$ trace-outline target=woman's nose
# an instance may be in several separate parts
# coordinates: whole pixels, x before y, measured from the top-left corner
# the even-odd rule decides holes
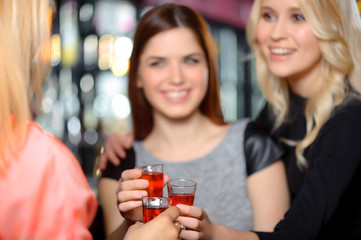
[[[181,64],[172,64],[170,71],[170,74],[169,79],[172,84],[177,85],[181,85],[184,81],[184,76],[182,71],[183,71],[181,66],[179,65]]]
[[[287,38],[289,34],[288,29],[287,23],[286,22],[283,18],[279,18],[280,19],[276,19],[278,20],[274,22],[274,24],[273,28],[271,32],[271,38],[274,40],[278,40],[282,39]]]

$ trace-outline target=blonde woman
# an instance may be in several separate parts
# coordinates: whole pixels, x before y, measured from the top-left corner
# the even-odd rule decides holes
[[[292,200],[290,209],[286,213],[283,220],[278,223],[273,232],[244,232],[233,235],[241,239],[281,240],[286,239],[361,239],[361,201],[358,196],[361,188],[361,102],[360,98],[361,50],[361,21],[355,0],[283,0],[281,5],[279,0],[255,0],[247,28],[248,40],[254,51],[256,62],[256,70],[260,86],[268,103],[258,120],[274,137],[282,142],[287,152],[284,158]],[[186,206],[181,206],[181,211],[185,213],[195,210]],[[183,225],[188,226],[184,220]]]
[[[50,34],[50,24],[53,2],[46,0],[5,0],[0,2],[0,101],[1,105],[0,110],[0,239],[93,239],[88,229],[96,212],[97,206],[96,199],[89,186],[80,166],[74,156],[59,140],[43,131],[39,125],[32,121],[30,105],[34,100],[39,100],[42,83],[49,70],[49,65],[43,57],[45,53]]]
[[[283,1],[281,6],[277,0],[255,0],[247,30],[248,40],[255,53],[256,69],[260,87],[268,103],[258,120],[274,137],[282,142],[288,153],[284,158],[292,200],[291,207],[284,219],[276,227],[274,233],[257,235],[262,239],[361,239],[361,201],[356,197],[361,188],[361,102],[360,98],[361,86],[361,21],[355,0],[291,0]]]

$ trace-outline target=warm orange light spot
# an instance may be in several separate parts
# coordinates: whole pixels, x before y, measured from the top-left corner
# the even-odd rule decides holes
[[[53,19],[53,15],[54,11],[52,8],[49,8],[48,13],[48,23],[49,31],[51,31],[52,23]]]

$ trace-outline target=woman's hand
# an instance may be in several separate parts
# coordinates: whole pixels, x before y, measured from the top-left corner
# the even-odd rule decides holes
[[[181,231],[180,236],[181,239],[194,240],[199,240],[197,239],[206,240],[220,239],[235,240],[243,239],[252,240],[259,240],[258,236],[253,232],[240,231],[233,229],[211,222],[206,212],[202,209],[198,207],[179,204],[176,206],[180,209],[182,216],[178,217],[177,221],[179,221],[186,229]]]
[[[101,170],[105,170],[108,161],[112,162],[114,165],[118,166],[120,163],[120,159],[124,159],[126,157],[126,153],[125,151],[126,149],[130,149],[134,141],[133,131],[128,133],[116,135],[111,135],[107,137],[102,151],[100,155],[99,154],[98,164],[98,168]]]
[[[139,169],[130,169],[123,172],[119,181],[119,184],[117,192],[118,209],[123,217],[132,222],[143,221],[142,204],[141,197],[148,196],[146,189],[149,185],[148,180],[140,179],[142,175],[142,171]],[[163,178],[164,185],[168,182],[169,176],[164,173]]]
[[[140,169],[130,169],[123,172],[119,181],[119,185],[117,193],[118,208],[122,216],[128,220],[132,222],[143,221],[142,206],[141,197],[149,195],[145,189],[149,186],[148,180],[140,179],[142,173]]]
[[[139,239],[146,240],[178,240],[179,238],[180,226],[175,225],[175,221],[180,213],[179,209],[173,206],[169,208],[165,211],[152,220],[145,224],[143,224],[138,222],[131,226],[128,230],[124,240],[141,240]]]
[[[194,206],[189,206],[180,204],[176,206],[180,209],[182,215],[177,220],[187,229],[180,232],[180,239],[190,239],[194,240],[199,239],[213,239],[213,235],[215,224],[211,222],[206,212],[202,209],[198,207]]]

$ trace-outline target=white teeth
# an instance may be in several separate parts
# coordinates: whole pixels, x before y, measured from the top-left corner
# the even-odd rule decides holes
[[[270,49],[272,53],[272,54],[279,55],[285,55],[290,54],[294,52],[294,50],[282,48],[272,48]]]
[[[174,91],[170,92],[166,92],[166,95],[171,98],[179,98],[184,97],[187,93],[187,91]]]

